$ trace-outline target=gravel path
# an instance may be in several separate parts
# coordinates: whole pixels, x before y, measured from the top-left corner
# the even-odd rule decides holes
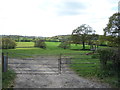
[[[58,62],[58,57],[48,56],[46,57],[39,57],[32,59],[27,59],[23,60],[17,59],[9,59],[9,66],[16,71],[17,74],[18,72],[16,79],[15,78],[15,83],[14,88],[110,88],[110,86],[109,85],[96,82],[91,81],[79,76],[74,73],[71,74],[63,72],[60,74],[59,75]],[[42,71],[42,75],[41,73]]]

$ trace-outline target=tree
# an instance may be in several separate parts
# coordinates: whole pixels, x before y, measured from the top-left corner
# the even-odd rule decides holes
[[[99,44],[99,40],[97,39],[99,39],[99,35],[95,34],[91,34],[93,35],[88,35],[89,39],[88,38],[88,43],[90,46],[90,50],[96,50],[97,49]]]
[[[74,43],[78,44],[82,43],[83,45],[83,49],[85,49],[85,42],[90,39],[89,35],[91,35],[95,33],[95,30],[91,29],[93,28],[88,25],[84,24],[82,24],[82,25],[74,30],[73,29],[72,35],[72,39]]]
[[[65,36],[67,37],[63,37],[61,40],[61,42],[58,47],[66,49],[70,48],[70,44],[71,40],[70,36]]]
[[[112,15],[109,19],[109,21],[107,25],[104,29],[104,35],[109,37],[106,39],[112,44],[115,46],[118,46],[120,43],[120,13],[116,13]]]
[[[58,47],[66,49],[70,48],[70,44],[66,42],[61,42],[59,46]]]
[[[46,49],[46,45],[44,40],[39,40],[41,39],[35,41],[35,45],[33,46],[41,48]]]
[[[117,54],[115,55],[113,59],[112,57],[112,60],[117,63],[115,65],[119,71],[120,65],[120,53],[119,55],[120,47],[120,12],[117,13],[114,13],[109,19],[109,21],[107,25],[104,29],[104,35],[107,36],[106,40],[109,41],[109,42],[112,46],[117,47],[115,52],[113,52]],[[118,71],[118,78],[119,76],[118,80],[120,86],[120,74]],[[113,58],[114,53],[112,56]]]
[[[7,37],[8,38],[3,38],[1,39],[2,41],[2,44],[0,44],[1,45],[3,46],[0,46],[0,48],[5,49],[14,49],[16,46],[16,42],[13,40]],[[1,42],[1,41],[0,41],[0,42]]]

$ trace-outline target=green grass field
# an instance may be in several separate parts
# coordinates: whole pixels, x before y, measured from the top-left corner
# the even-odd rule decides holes
[[[73,44],[72,44],[70,49],[63,49],[58,47],[60,43],[61,42],[46,42],[47,47],[46,49],[42,49],[40,48],[34,47],[34,43],[32,42],[17,42],[17,46],[16,49],[11,49],[5,50],[4,48],[3,52],[7,52],[9,53],[9,57],[16,58],[22,58],[35,57],[41,55],[58,55],[62,54],[63,55],[71,56],[75,59],[70,60],[73,62],[71,63],[82,63],[80,64],[71,64],[70,67],[79,75],[85,77],[93,77],[97,78],[97,75],[99,71],[99,67],[100,65],[99,60],[98,58],[94,59],[93,60],[92,55],[85,55],[86,54],[84,53],[89,53],[93,51],[85,51],[81,50],[75,51],[77,50],[71,50],[74,49],[82,49],[82,45],[77,45],[77,46]],[[116,81],[115,77],[104,77],[106,78],[102,79],[111,84],[114,84],[115,80]],[[86,49],[89,49],[89,47],[90,46],[86,45]],[[88,63],[89,61],[89,64],[82,64],[84,63]],[[106,48],[104,47],[98,47],[101,48]],[[78,55],[79,54],[84,54],[84,55]],[[95,64],[90,64],[90,63],[94,63]],[[71,55],[68,54],[67,53],[70,53]],[[73,55],[71,54],[75,54],[77,55]],[[83,59],[78,59],[81,58]]]
[[[17,47],[33,47],[34,46],[34,42],[17,42],[16,45],[17,43]]]
[[[60,42],[46,42],[47,48],[46,49],[36,48],[38,47],[34,47],[33,48],[34,44],[33,42],[17,42],[17,46],[16,49],[13,49],[3,50],[3,52],[8,52],[11,57],[18,58],[24,58],[25,56],[25,58],[30,56],[30,57],[38,55],[44,55],[42,54],[47,55],[58,55],[62,53],[62,54],[65,53],[83,53],[92,52],[90,51],[76,51],[68,49],[63,49],[58,47],[58,44],[59,46]],[[78,49],[78,48],[82,49],[82,45],[76,45],[78,46],[74,45],[71,45],[71,48],[74,49]],[[28,47],[26,46],[31,46],[31,48],[22,48],[24,47]],[[23,54],[23,56],[21,55],[18,54]],[[88,48],[88,46],[85,47]]]

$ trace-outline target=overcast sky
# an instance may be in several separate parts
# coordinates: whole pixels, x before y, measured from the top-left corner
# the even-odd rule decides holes
[[[19,35],[38,36],[51,36],[60,35],[71,34],[74,29],[75,29],[82,24],[87,24],[91,26],[96,32],[98,34],[103,34],[103,29],[106,25],[108,22],[108,18],[115,13],[118,12],[118,1],[120,0],[1,0],[0,3],[0,26],[1,34],[4,35]]]

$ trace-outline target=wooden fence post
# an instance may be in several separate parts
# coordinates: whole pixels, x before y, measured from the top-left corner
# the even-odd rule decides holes
[[[61,53],[60,56],[58,60],[58,64],[59,74],[61,74]]]
[[[4,72],[4,53],[2,53],[2,72]]]
[[[7,72],[8,68],[8,54],[7,52],[6,57],[4,53],[2,53],[2,72]]]
[[[8,53],[7,51],[6,60],[6,72],[8,69]]]

